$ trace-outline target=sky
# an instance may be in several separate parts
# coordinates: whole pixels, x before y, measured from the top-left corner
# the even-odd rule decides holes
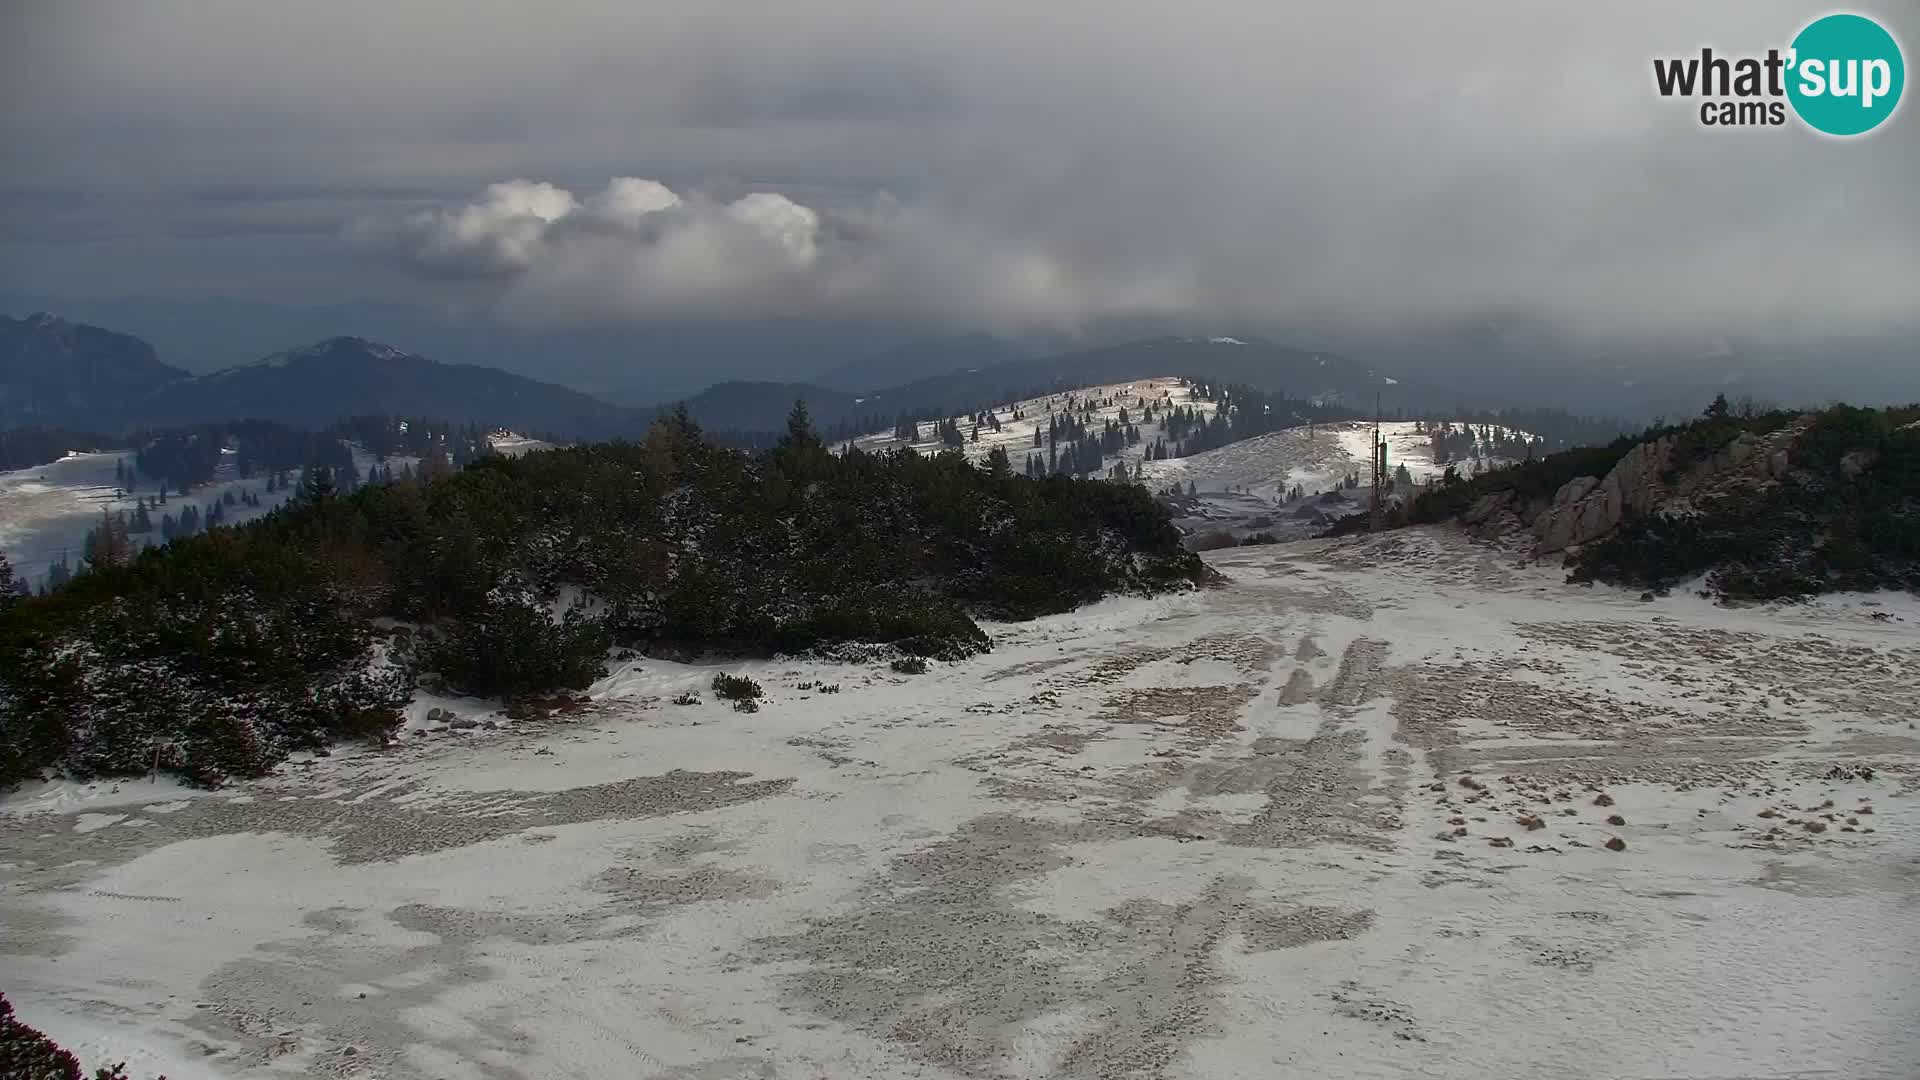
[[[874,320],[961,331],[1069,333],[1104,320],[1217,319],[1236,325],[1412,326],[1500,311],[1592,333],[1885,332],[1920,323],[1920,122],[1910,101],[1875,134],[1841,142],[1798,127],[1703,129],[1695,105],[1654,94],[1652,58],[1782,47],[1822,7],[1800,3],[1290,3],[976,0],[946,4],[820,0],[259,4],[252,0],[14,0],[0,19],[0,291],[244,298],[288,304],[372,300],[427,304],[532,329],[643,326],[668,319]],[[1908,45],[1920,44],[1920,8],[1862,4]]]

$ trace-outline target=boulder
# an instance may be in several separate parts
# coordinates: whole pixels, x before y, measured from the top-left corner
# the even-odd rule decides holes
[[[1485,521],[1507,507],[1514,497],[1514,492],[1507,490],[1492,493],[1481,497],[1461,517],[1461,523],[1468,525],[1473,525]]]
[[[1840,461],[1840,470],[1847,479],[1855,479],[1876,464],[1879,458],[1878,452],[1870,449],[1857,449],[1844,454]]]
[[[1592,541],[1613,532],[1628,513],[1648,513],[1658,506],[1666,493],[1661,478],[1672,453],[1673,441],[1668,436],[1633,447],[1604,477],[1580,477],[1568,482],[1556,493],[1549,507],[1534,519],[1537,554],[1547,554]]]

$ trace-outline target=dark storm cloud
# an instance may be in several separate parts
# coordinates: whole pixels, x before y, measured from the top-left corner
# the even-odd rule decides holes
[[[1070,327],[1099,318],[1182,315],[1248,322],[1374,325],[1516,311],[1574,326],[1653,331],[1787,323],[1845,328],[1911,324],[1920,283],[1920,211],[1910,193],[1920,142],[1911,102],[1884,131],[1848,144],[1793,129],[1703,130],[1692,106],[1653,95],[1652,57],[1782,46],[1811,12],[1804,4],[1369,4],[1311,9],[1261,2],[1170,4],[978,1],[937,10],[872,0],[521,5],[347,3],[299,8],[206,0],[190,4],[46,4],[10,9],[3,122],[18,185],[103,193],[122,214],[181,215],[168,192],[306,189],[303,198],[263,197],[254,213],[163,230],[309,228],[332,208],[342,283],[369,257],[526,321],[586,324],[688,313],[899,317],[969,325]],[[85,234],[84,215],[8,222],[8,235]],[[622,216],[614,205],[646,181],[677,201]],[[1920,28],[1908,6],[1871,10],[1914,48]]]

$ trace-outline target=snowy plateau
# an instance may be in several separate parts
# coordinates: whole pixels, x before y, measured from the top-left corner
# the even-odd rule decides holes
[[[1558,568],[1522,564],[1442,528],[1207,552],[1225,583],[1186,595],[1115,599],[1029,623],[992,625],[993,651],[908,677],[879,664],[615,662],[578,712],[512,721],[471,700],[440,703],[488,721],[424,726],[387,751],[344,749],[214,793],[141,780],[29,787],[0,800],[0,983],[23,1019],[97,1063],[180,1080],[251,1078],[1109,1078],[1900,1078],[1920,1072],[1920,603],[1908,595],[1858,595],[1749,609],[1566,584]],[[717,669],[754,677],[767,689],[758,712],[735,712],[705,690]]]

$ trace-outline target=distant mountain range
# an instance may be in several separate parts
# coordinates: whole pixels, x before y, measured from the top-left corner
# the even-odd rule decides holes
[[[103,432],[227,419],[262,419],[315,429],[349,416],[376,413],[429,416],[456,422],[484,422],[578,438],[605,438],[634,432],[640,415],[571,389],[480,366],[443,363],[360,338],[336,337],[247,364],[197,376],[159,361],[152,347],[139,339],[41,313],[22,319],[0,318],[0,429],[34,426],[75,428]]]
[[[794,383],[736,382],[718,384],[687,400],[690,415],[703,426],[722,431],[763,431],[780,429],[795,397],[806,399],[815,422],[824,429],[857,422],[886,427],[901,413],[961,414],[988,405],[1076,387],[1164,375],[1207,377],[1366,412],[1374,407],[1440,410],[1455,407],[1459,396],[1451,391],[1388,375],[1337,355],[1290,348],[1253,338],[1216,336],[1150,339],[1037,359],[1006,361],[957,370],[859,394],[817,385]]]
[[[495,424],[571,440],[638,435],[668,405],[623,406],[562,386],[478,365],[445,363],[359,337],[333,337],[249,363],[197,375],[161,362],[151,346],[136,338],[41,313],[22,319],[0,318],[0,429],[39,426],[105,432],[232,419],[263,419],[315,430],[349,416],[382,413]],[[684,400],[699,424],[722,434],[779,431],[796,397],[807,401],[817,427],[840,436],[888,427],[904,412],[921,417],[964,413],[996,403],[1082,386],[1167,374],[1205,377],[1366,411],[1378,400],[1384,408],[1443,409],[1456,405],[1453,392],[1389,375],[1334,354],[1291,348],[1250,337],[1161,337],[1040,358],[1019,358],[1015,348],[988,338],[959,338],[849,364],[829,373],[833,384],[740,380],[718,383]]]
[[[0,429],[39,426],[101,430],[118,426],[129,402],[142,400],[167,385],[191,378],[186,371],[161,363],[151,345],[138,338],[38,313],[23,319],[0,318]]]

